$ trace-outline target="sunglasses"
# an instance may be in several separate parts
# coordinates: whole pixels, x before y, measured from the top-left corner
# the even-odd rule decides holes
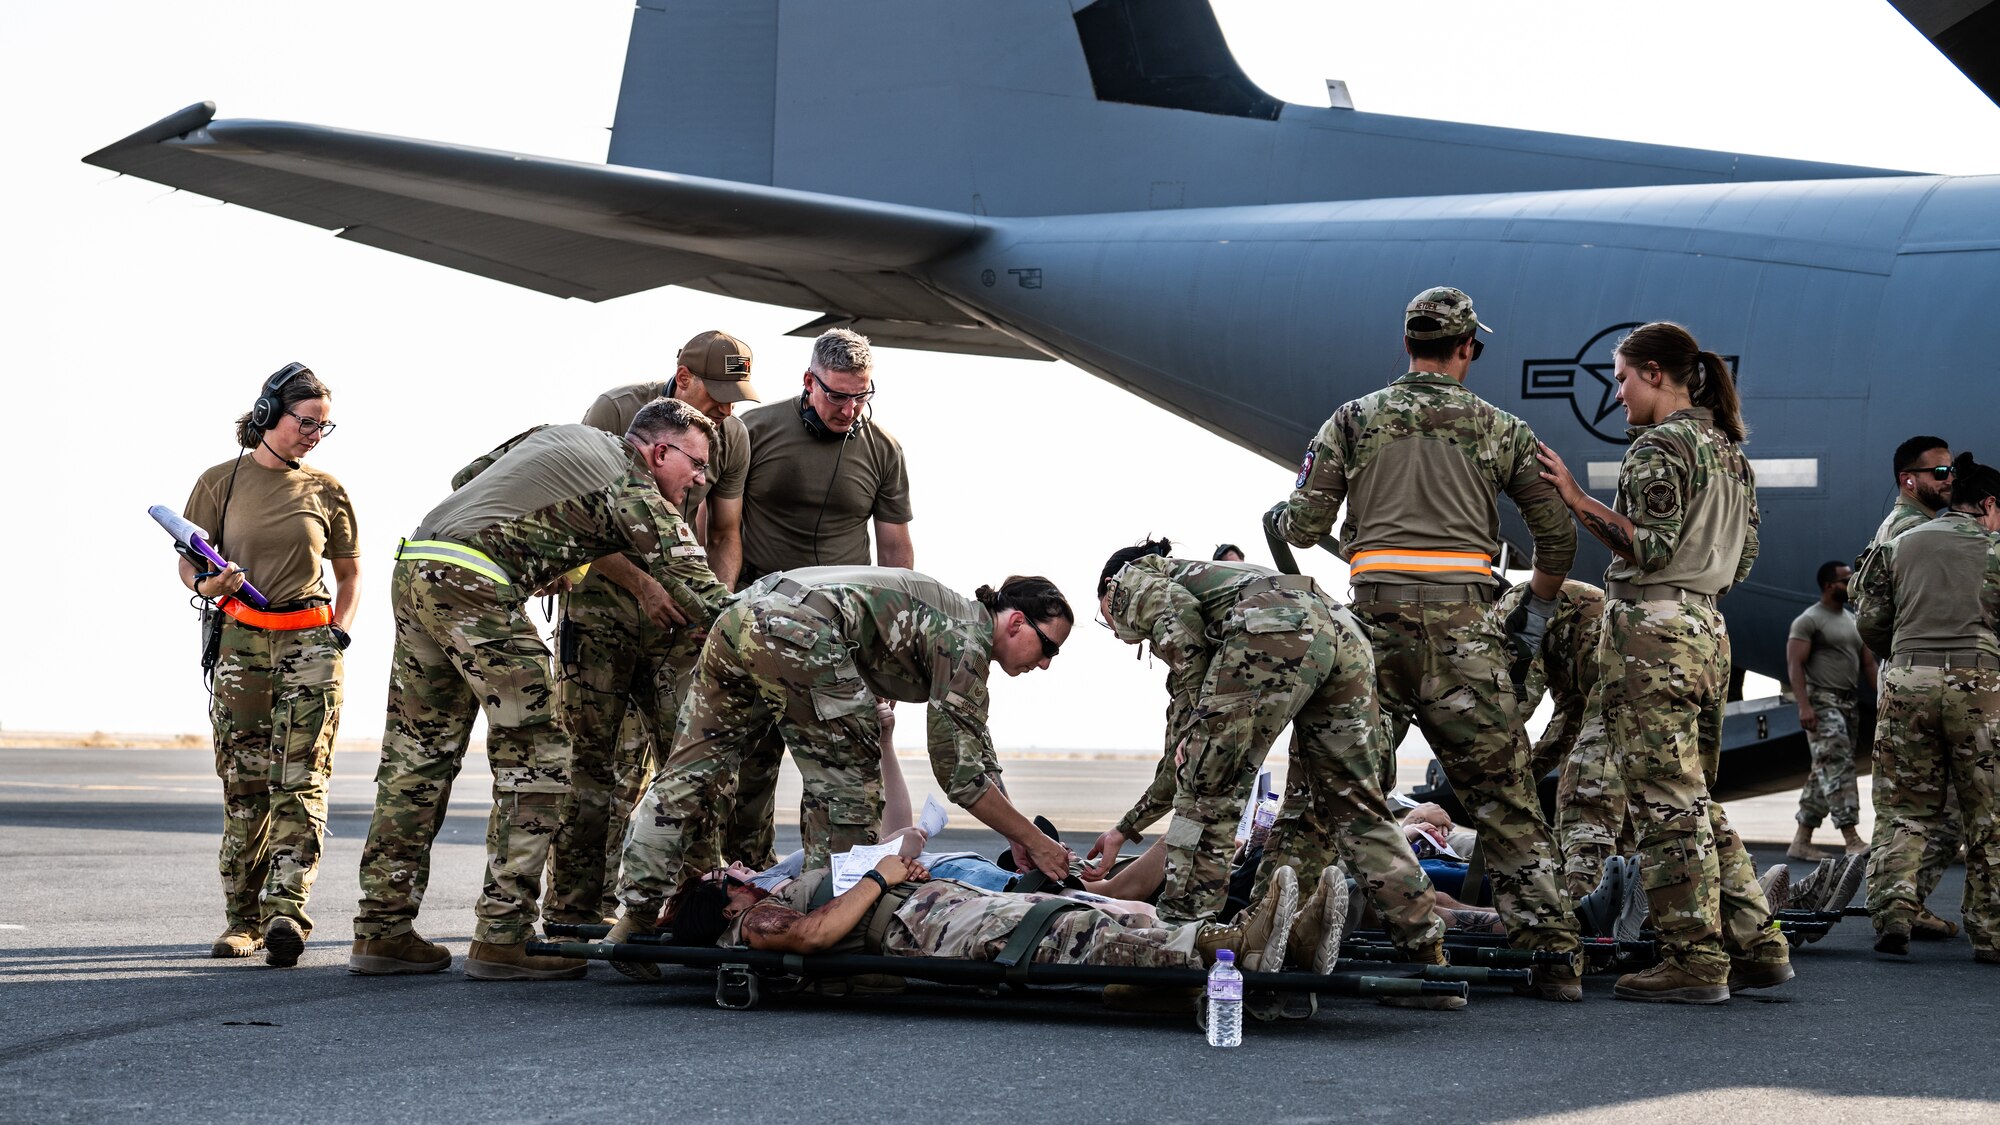
[[[1023,620],[1029,624],[1039,639],[1044,659],[1052,659],[1059,655],[1060,645],[1049,637],[1034,620],[1023,613]]]
[[[1951,479],[1954,474],[1954,469],[1951,464],[1937,466],[1908,468],[1903,470],[1904,473],[1918,475],[1929,474],[1933,480],[1940,481]]]

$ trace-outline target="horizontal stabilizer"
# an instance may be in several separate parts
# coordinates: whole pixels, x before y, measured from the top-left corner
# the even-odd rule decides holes
[[[703,288],[723,292],[735,284],[792,285],[807,306],[851,318],[877,317],[935,319],[968,335],[990,334],[994,347],[1020,348],[1018,344],[931,296],[868,301],[883,276],[923,263],[973,239],[979,229],[972,217],[898,205],[652,171],[582,163],[294,123],[251,120],[215,120],[212,102],[183,110],[84,158],[91,164],[330,229],[350,240],[553,294],[599,300],[669,284],[708,282]],[[858,306],[840,301],[842,274],[865,278]]]
[[[2000,105],[2000,0],[1891,0],[1895,8],[1993,102]]]

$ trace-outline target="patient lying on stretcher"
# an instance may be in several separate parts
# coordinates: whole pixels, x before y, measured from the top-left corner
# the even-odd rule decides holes
[[[1149,912],[1132,911],[1131,904],[1089,895],[1064,900],[1050,895],[1009,893],[953,879],[937,878],[919,859],[897,855],[885,857],[855,885],[831,899],[820,888],[830,875],[822,868],[775,879],[731,867],[688,881],[669,905],[675,944],[712,944],[794,954],[859,954],[991,961],[997,959],[1032,913],[1045,926],[1023,962],[1150,968],[1201,968],[1211,963],[1218,949],[1234,949],[1245,968],[1275,971],[1285,965],[1298,905],[1296,876],[1273,878],[1271,892],[1230,926],[1207,922],[1165,927]],[[1310,963],[1320,955],[1321,935],[1313,932],[1303,958]],[[1062,904],[1052,916],[1040,905],[1053,899]],[[1327,939],[1337,954],[1338,925]]]

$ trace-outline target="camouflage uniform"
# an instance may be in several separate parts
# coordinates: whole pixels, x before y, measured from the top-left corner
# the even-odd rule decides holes
[[[554,923],[591,923],[616,912],[615,873],[631,812],[650,781],[660,747],[671,745],[675,718],[691,680],[703,637],[692,628],[661,629],[644,613],[636,597],[593,569],[563,597],[561,628],[574,655],[558,668],[557,705],[559,718],[572,743],[572,788],[559,811],[560,825],[551,846],[545,915]],[[740,496],[749,454],[741,421],[725,416],[709,451],[710,475],[691,487],[679,510],[690,526],[711,491],[724,500]],[[673,393],[673,382],[624,385],[600,395],[582,421],[620,437],[644,403]],[[735,338],[706,333],[730,348],[746,350]],[[673,550],[693,557],[701,548],[684,543]],[[700,366],[702,357],[684,350],[682,359]],[[744,857],[760,867],[771,857],[754,854]]]
[[[645,616],[635,597],[593,571],[564,597],[561,627],[572,633],[576,659],[561,666],[555,692],[559,718],[572,743],[572,789],[565,795],[549,857],[547,916],[552,922],[593,923],[615,911],[615,872],[630,814],[651,778],[657,746],[671,745],[675,721],[700,651],[700,634],[690,629],[661,629]],[[700,551],[685,544],[674,550]]]
[[[2000,787],[1994,749],[2000,718],[2000,543],[1967,514],[1949,512],[1896,538],[1870,560],[1859,627],[1865,641],[1878,653],[1888,652],[1875,754],[1874,795],[1878,844],[1870,858],[1867,906],[1878,931],[1893,926],[1908,927],[1922,907],[1921,865],[1954,788],[1967,848],[1964,922],[1976,954],[2000,957]]]
[[[1920,902],[1928,900],[1952,862],[1958,857],[1965,834],[1958,818],[1958,804],[1948,788],[1942,796],[1939,817],[1924,838],[1923,854],[1914,880]],[[1852,574],[1852,607],[1858,618],[1868,608],[1863,591],[1863,581],[1870,562],[1891,541],[1905,532],[1930,521],[1935,515],[1900,492],[1895,504],[1879,526],[1869,545],[1855,561]],[[1871,833],[1871,852],[1878,852],[1886,846],[1894,827],[1878,810]],[[1885,686],[1887,667],[1878,668],[1878,695]]]
[[[1604,594],[1598,587],[1576,580],[1565,580],[1557,597],[1557,610],[1548,623],[1542,647],[1525,666],[1520,697],[1523,713],[1533,712],[1545,692],[1553,694],[1553,715],[1530,756],[1529,778],[1537,783],[1552,769],[1557,770],[1557,836],[1563,846],[1565,891],[1574,899],[1597,887],[1605,858],[1632,841],[1623,784],[1613,767],[1602,715],[1588,709],[1599,678],[1598,651],[1602,631]],[[1517,584],[1501,594],[1491,613],[1496,622],[1504,623],[1528,597],[1527,584]]]
[[[1047,895],[994,892],[950,880],[935,880],[921,885],[895,912],[883,935],[883,955],[991,961],[1004,949],[1028,912]],[[1195,944],[1200,924],[1170,925],[1143,914],[1125,914],[1093,907],[1058,913],[1029,958],[1032,963],[1152,968],[1201,968],[1203,963]]]
[[[305,906],[317,873],[326,821],[326,794],[341,703],[342,655],[329,626],[272,632],[224,619],[211,713],[217,772],[224,784],[225,824],[219,860],[228,929],[261,930],[263,922],[277,915],[290,916],[308,936],[314,927]]]
[[[1495,582],[1490,569],[1500,536],[1494,498],[1503,490],[1514,500],[1535,539],[1537,570],[1566,573],[1574,556],[1574,526],[1558,494],[1540,478],[1534,436],[1523,422],[1483,401],[1446,374],[1411,371],[1382,390],[1340,406],[1311,443],[1294,491],[1277,520],[1277,529],[1292,545],[1309,547],[1327,533],[1345,500],[1349,512],[1339,540],[1355,581],[1355,615],[1365,627],[1375,654],[1379,703],[1385,714],[1410,715],[1421,729],[1476,827],[1496,887],[1495,902],[1515,944],[1562,952],[1577,949],[1576,924],[1559,881],[1561,860],[1527,772],[1531,752],[1507,669],[1510,650],[1488,608]]]
[[[829,854],[875,841],[882,810],[881,737],[876,698],[928,704],[928,739],[934,773],[947,798],[970,807],[997,781],[1000,770],[986,725],[993,618],[984,607],[913,571],[871,567],[816,567],[769,575],[743,591],[714,622],[679,719],[675,744],[632,821],[625,849],[619,896],[629,916],[651,920],[682,880],[722,864],[717,847],[741,760],[775,727],[804,778],[799,830],[807,868],[826,866]]]
[[[1270,871],[1289,864],[1308,882],[1342,856],[1375,901],[1397,946],[1417,960],[1433,959],[1443,937],[1430,884],[1397,830],[1377,781],[1386,749],[1374,696],[1373,663],[1363,634],[1351,614],[1319,593],[1311,580],[1243,563],[1185,561],[1155,555],[1136,560],[1118,572],[1109,589],[1112,624],[1122,638],[1144,637],[1169,668],[1169,715],[1163,764],[1154,784],[1118,827],[1131,839],[1170,804],[1175,814],[1166,834],[1166,878],[1159,902],[1160,918],[1175,923],[1212,919],[1224,904],[1237,819],[1270,747],[1289,722],[1294,730],[1285,804],[1266,844],[1264,873],[1251,899],[1261,898]],[[1184,741],[1183,765],[1171,766]]]
[[[1704,981],[1726,981],[1732,959],[1768,962],[1788,961],[1788,948],[1758,884],[1749,854],[1710,794],[1720,757],[1721,727],[1729,677],[1731,647],[1715,598],[1747,577],[1758,551],[1755,485],[1748,458],[1714,423],[1712,410],[1688,407],[1653,426],[1637,428],[1621,467],[1614,508],[1633,522],[1633,562],[1617,557],[1606,571],[1608,597],[1600,651],[1601,677],[1592,708],[1603,716],[1615,759],[1626,783],[1642,861],[1641,872],[1663,959]]]
[[[623,441],[585,426],[555,426],[520,434],[460,475],[461,485],[399,549],[391,590],[396,636],[376,805],[361,863],[356,939],[387,939],[410,931],[428,883],[429,856],[477,714],[484,711],[495,798],[487,835],[488,878],[476,908],[475,939],[498,945],[523,942],[535,922],[541,878],[562,795],[570,788],[568,740],[554,716],[546,647],[522,608],[531,591],[594,558],[619,550],[635,551],[698,628],[707,626],[725,593],[699,557],[670,553],[693,536],[661,495],[647,468]],[[522,487],[523,477],[556,476],[549,487]]]
[[[1852,734],[1856,713],[1855,687],[1864,664],[1857,620],[1843,605],[1833,609],[1817,601],[1791,623],[1787,643],[1805,642],[1806,654],[1799,662],[1805,686],[1805,701],[1817,719],[1807,738],[1811,754],[1810,774],[1801,789],[1796,822],[1809,832],[1830,816],[1835,826],[1844,831],[1855,829],[1860,815]]]

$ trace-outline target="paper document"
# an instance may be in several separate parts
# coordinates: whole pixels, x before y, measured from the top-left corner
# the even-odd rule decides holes
[[[836,897],[852,888],[885,857],[899,853],[902,842],[900,838],[883,844],[858,846],[847,852],[830,856],[830,875],[833,885],[833,892]]]
[[[947,811],[934,795],[927,795],[925,803],[916,825],[929,837],[934,837],[945,829],[949,821]]]

